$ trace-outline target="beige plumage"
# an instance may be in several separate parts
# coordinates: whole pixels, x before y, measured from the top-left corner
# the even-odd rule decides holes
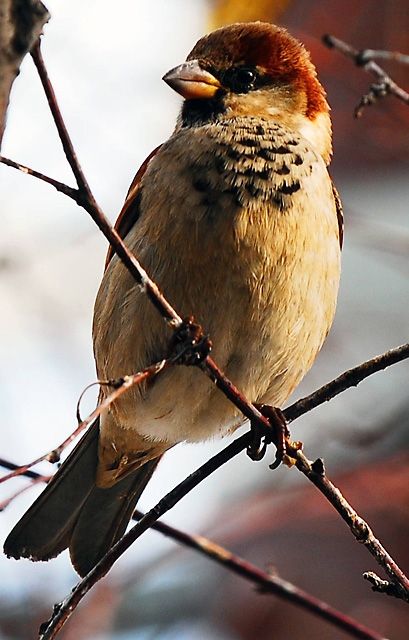
[[[186,98],[174,135],[155,152],[137,176],[128,196],[118,228],[141,263],[181,315],[193,314],[213,340],[212,357],[241,391],[252,401],[281,406],[312,364],[330,328],[335,311],[340,269],[341,215],[339,202],[326,168],[331,154],[331,127],[325,95],[305,49],[283,29],[259,22],[222,28],[199,41],[184,64],[165,75],[165,80]],[[181,441],[195,442],[221,436],[235,429],[244,420],[236,408],[196,368],[177,366],[163,372],[150,386],[132,388],[101,417],[100,426],[87,435],[43,494],[10,534],[4,550],[10,555],[46,559],[69,545],[74,566],[84,575],[124,531],[133,508],[163,452]],[[116,256],[110,257],[96,301],[93,336],[99,379],[114,379],[139,370],[162,358],[169,342],[169,328]],[[88,464],[86,489],[69,504],[70,478]],[[52,503],[54,525],[49,532],[33,533],[37,522],[48,519]]]

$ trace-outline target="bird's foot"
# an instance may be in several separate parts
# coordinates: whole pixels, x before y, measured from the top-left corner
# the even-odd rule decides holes
[[[271,427],[271,433],[267,434],[255,423],[250,424],[253,438],[247,449],[247,455],[253,460],[257,461],[262,459],[265,455],[268,444],[274,443],[277,448],[275,461],[270,466],[271,470],[277,468],[286,458],[287,445],[291,442],[289,440],[290,434],[287,425],[285,417],[281,409],[265,404],[256,404],[254,405],[269,422]],[[290,443],[292,449],[294,443]]]
[[[212,347],[212,342],[208,335],[204,334],[201,325],[196,323],[193,316],[187,316],[179,326],[175,329],[169,344],[169,356],[175,362],[189,366],[197,365],[204,361]]]

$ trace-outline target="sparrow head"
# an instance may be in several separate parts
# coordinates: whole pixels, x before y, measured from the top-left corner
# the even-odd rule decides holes
[[[312,142],[328,163],[331,152],[331,128],[328,105],[323,88],[318,79],[308,51],[285,29],[268,23],[255,22],[235,24],[221,28],[201,38],[188,56],[186,62],[168,72],[163,78],[170,86],[185,98],[179,125],[183,127],[200,125],[212,120],[248,116],[280,122],[297,131]]]

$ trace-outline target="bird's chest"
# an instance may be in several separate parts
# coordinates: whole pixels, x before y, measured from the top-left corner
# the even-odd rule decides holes
[[[161,263],[166,262],[170,254],[173,260],[182,260],[191,267],[203,268],[205,264],[226,263],[239,266],[249,260],[262,261],[271,247],[270,234],[279,225],[285,230],[295,212],[305,180],[319,164],[318,156],[300,140],[282,130],[279,126],[266,128],[253,123],[249,126],[209,127],[193,132],[183,133],[170,139],[151,164],[146,176],[149,189],[144,190],[143,201],[144,214],[138,232],[145,252],[160,252]]]
[[[270,305],[274,294],[292,295],[294,288],[302,286],[304,268],[314,269],[314,263],[320,263],[326,236],[331,234],[331,245],[336,246],[336,219],[328,174],[322,160],[305,140],[279,126],[240,122],[240,126],[211,126],[173,136],[152,161],[147,172],[142,202],[143,215],[135,230],[135,252],[181,314],[193,314],[213,325],[212,319],[216,306],[222,304],[232,317],[244,305],[255,315]]]

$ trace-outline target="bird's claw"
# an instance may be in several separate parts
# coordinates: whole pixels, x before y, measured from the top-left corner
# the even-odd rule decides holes
[[[264,436],[261,431],[256,428],[252,428],[252,432],[253,438],[251,442],[247,448],[247,454],[250,459],[254,461],[260,461],[264,457],[269,443]],[[263,436],[265,441],[263,443]]]
[[[277,446],[275,462],[269,465],[270,469],[276,469],[284,459],[286,452],[286,444],[289,438],[289,433],[284,415],[281,409],[269,405],[261,404],[254,404],[263,416],[267,418],[271,427],[271,433],[267,434],[263,431],[260,428],[256,423],[252,423],[251,427],[253,436],[252,442],[247,446],[247,454],[252,460],[257,461],[262,459],[266,452],[268,444],[273,443]]]

